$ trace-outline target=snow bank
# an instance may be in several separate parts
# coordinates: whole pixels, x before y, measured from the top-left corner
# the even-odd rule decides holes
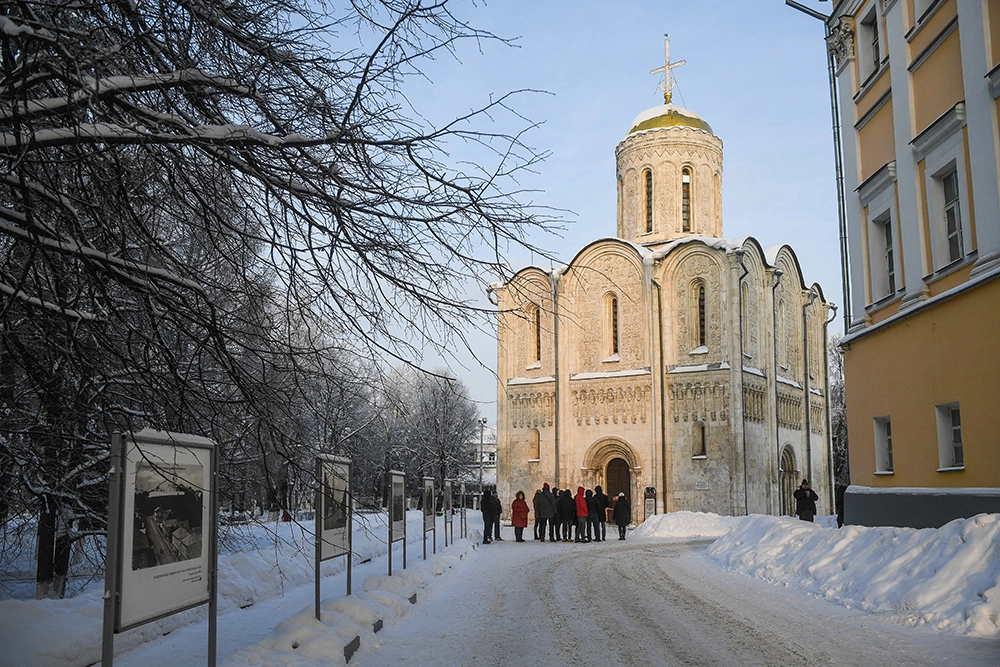
[[[786,517],[752,516],[743,519],[709,548],[709,554],[723,567],[778,584],[795,587],[854,609],[862,609],[895,623],[912,626],[925,625],[952,633],[986,637],[1000,637],[1000,514],[982,514],[971,518],[955,520],[938,529],[921,529],[849,526],[836,530]]]
[[[311,537],[312,521],[301,524],[294,522],[260,523],[228,527],[221,537],[218,577],[218,610],[220,614],[231,609],[256,604],[281,595],[287,590],[314,582],[314,547]],[[57,666],[88,665],[100,661],[103,614],[103,577],[74,597],[54,600],[0,600],[0,664]],[[120,654],[190,623],[201,622],[207,618],[207,606],[203,605],[115,635],[115,653]],[[355,514],[353,525],[354,564],[386,554],[386,514]],[[407,512],[407,542],[416,545],[422,542],[422,512]],[[339,574],[346,569],[346,558],[333,558],[320,564],[323,577]],[[416,566],[410,565],[404,572],[410,573]]]
[[[702,513],[681,511],[661,514],[648,518],[633,531],[634,538],[652,539],[706,537],[719,537],[738,525],[741,521],[741,517],[722,516],[710,513]]]
[[[322,601],[322,620],[317,620],[311,608],[306,608],[282,622],[258,643],[238,651],[222,663],[223,667],[238,667],[283,664],[304,667],[346,664],[345,649],[357,638],[362,646],[375,642],[375,621],[381,621],[387,626],[410,610],[412,600],[437,577],[456,565],[474,547],[470,541],[463,539],[453,544],[439,555],[432,556],[426,561],[421,561],[391,576],[373,575],[366,579],[359,594]]]

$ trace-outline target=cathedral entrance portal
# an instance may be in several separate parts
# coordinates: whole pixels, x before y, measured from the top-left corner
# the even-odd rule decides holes
[[[797,483],[799,472],[796,467],[794,451],[787,444],[782,450],[780,462],[780,484],[781,506],[781,514],[785,516],[794,516],[794,493],[798,485]]]
[[[631,490],[631,475],[628,463],[623,458],[613,458],[607,464],[605,477],[606,481],[606,487],[605,491],[609,498],[613,498],[617,496],[619,492],[624,492],[631,502],[633,502]]]

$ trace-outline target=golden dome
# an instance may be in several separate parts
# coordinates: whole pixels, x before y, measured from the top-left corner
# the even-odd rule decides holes
[[[628,133],[633,133],[649,129],[671,127],[691,127],[713,134],[711,127],[707,122],[692,112],[669,103],[660,106],[654,107],[645,111],[635,118]]]

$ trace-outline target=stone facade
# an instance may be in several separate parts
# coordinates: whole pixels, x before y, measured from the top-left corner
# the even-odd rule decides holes
[[[791,491],[807,476],[820,496],[820,512],[833,513],[825,353],[826,325],[831,308],[818,285],[805,285],[794,252],[786,245],[763,249],[755,239],[722,239],[721,193],[722,143],[700,118],[670,104],[644,113],[616,150],[619,199],[618,236],[589,243],[565,266],[550,272],[530,266],[493,289],[499,312],[498,491],[505,503],[520,489],[529,494],[546,482],[558,488],[602,485],[611,496],[623,490],[632,501],[635,521],[644,520],[645,493],[656,493],[655,512],[690,510],[730,515],[791,513]]]

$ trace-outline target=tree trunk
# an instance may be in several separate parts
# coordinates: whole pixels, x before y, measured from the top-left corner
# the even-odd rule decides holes
[[[56,518],[50,498],[42,497],[42,507],[38,521],[37,536],[36,575],[36,599],[43,599],[53,597],[54,577],[54,562]]]

